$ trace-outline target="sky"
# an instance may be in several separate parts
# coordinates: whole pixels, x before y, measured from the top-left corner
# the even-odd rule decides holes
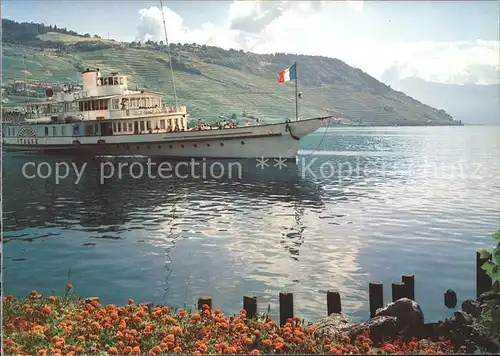
[[[412,76],[435,82],[458,84],[472,83],[481,84],[500,84],[500,1],[494,1],[254,1],[163,1],[169,43],[197,43],[261,53],[279,52],[318,55],[337,58],[389,84],[403,78]],[[160,5],[160,1],[116,0],[101,1],[95,0],[78,1],[68,0],[2,0],[2,17],[19,21],[45,22],[80,32],[123,41],[148,40],[165,41]]]

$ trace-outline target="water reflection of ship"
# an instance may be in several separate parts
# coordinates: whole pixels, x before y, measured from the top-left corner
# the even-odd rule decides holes
[[[260,225],[274,224],[275,236],[282,235],[281,243],[293,259],[297,257],[298,251],[303,242],[301,220],[305,210],[324,208],[317,186],[301,179],[297,171],[297,165],[289,165],[281,169],[270,167],[263,169],[256,167],[255,161],[240,161],[243,172],[241,179],[194,179],[190,178],[152,179],[147,177],[136,179],[127,174],[100,184],[99,174],[102,162],[125,162],[126,158],[114,159],[96,159],[88,162],[79,184],[75,184],[76,176],[74,172],[57,184],[52,180],[35,179],[29,180],[22,177],[22,166],[28,159],[18,156],[6,156],[4,160],[4,187],[8,187],[4,194],[4,242],[15,240],[30,241],[51,237],[55,230],[59,235],[65,230],[83,231],[88,234],[90,244],[99,244],[99,239],[123,239],[124,233],[132,231],[146,231],[147,241],[141,241],[141,236],[134,242],[150,244],[165,252],[165,294],[170,289],[168,280],[171,273],[171,255],[176,243],[195,229],[200,229],[213,236],[221,234],[218,230],[223,219],[231,222],[224,234],[234,235],[234,239],[251,240],[259,231],[250,231],[248,236],[240,235],[239,226],[246,218],[245,227],[253,221]],[[29,160],[35,163],[48,162],[54,168],[56,163],[63,161],[54,159],[31,158]],[[76,160],[64,160],[80,169],[84,162]],[[293,216],[293,221],[277,214],[282,213],[284,209],[288,211],[287,216]],[[128,159],[129,164],[140,159]],[[26,180],[25,184],[19,184],[19,180]]]
[[[126,162],[125,158],[108,160],[104,158],[88,161],[79,184],[75,184],[76,176],[74,172],[56,185],[53,179],[37,179],[26,180],[28,184],[18,184],[20,179],[25,180],[21,173],[23,164],[27,162],[26,158],[13,156],[4,158],[4,187],[9,187],[4,194],[4,230],[9,241],[9,231],[30,228],[42,228],[48,225],[72,229],[76,223],[79,229],[104,238],[120,238],[120,234],[141,220],[143,229],[151,231],[157,229],[159,225],[171,220],[173,232],[196,221],[210,222],[211,217],[205,210],[216,209],[217,204],[235,216],[235,222],[240,218],[245,218],[243,209],[260,209],[261,203],[267,204],[271,209],[274,204],[293,206],[297,217],[297,226],[289,231],[286,240],[294,240],[293,244],[286,244],[292,253],[296,248],[296,242],[301,240],[300,217],[306,208],[322,208],[323,204],[317,186],[304,180],[299,176],[296,165],[289,165],[280,169],[273,167],[262,169],[256,166],[256,161],[238,161],[243,169],[241,179],[230,179],[226,176],[219,179],[201,179],[185,178],[153,179],[146,177],[135,179],[127,173],[118,180],[118,175],[101,185],[99,176],[102,162],[113,162],[116,167],[119,162]],[[64,161],[81,169],[84,162],[72,159]],[[54,167],[58,159],[43,160]],[[37,165],[42,162],[42,158],[30,158]],[[128,159],[129,164],[139,159]],[[175,219],[172,219],[174,210],[176,210]],[[247,205],[242,208],[240,204]]]

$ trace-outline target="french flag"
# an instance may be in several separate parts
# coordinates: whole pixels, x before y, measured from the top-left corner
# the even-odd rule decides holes
[[[296,65],[294,62],[294,64],[290,66],[290,67],[279,73],[277,81],[279,83],[284,83],[292,80],[296,80]]]

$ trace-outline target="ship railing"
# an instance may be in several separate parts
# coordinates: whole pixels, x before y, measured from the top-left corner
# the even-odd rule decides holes
[[[142,116],[160,114],[185,114],[186,112],[185,107],[182,107],[177,110],[174,108],[163,107],[165,108],[142,108],[126,109],[111,111],[110,114],[110,118],[119,118],[131,116]]]

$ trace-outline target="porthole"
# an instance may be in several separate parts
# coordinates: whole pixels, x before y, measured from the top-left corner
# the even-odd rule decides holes
[[[197,148],[197,144],[192,145],[196,148]]]
[[[141,149],[139,148],[141,147],[137,146],[137,150]]]
[[[207,147],[210,147],[210,145],[211,144],[207,143]]]
[[[159,148],[157,149],[161,149],[161,145],[156,146]]]
[[[181,144],[181,147],[184,148],[184,144]]]
[[[172,149],[174,147],[172,145],[168,145],[170,146],[168,147]]]
[[[241,141],[241,144],[244,145],[246,143],[243,141]]]
[[[222,142],[220,142],[220,146],[224,146],[224,143]]]

